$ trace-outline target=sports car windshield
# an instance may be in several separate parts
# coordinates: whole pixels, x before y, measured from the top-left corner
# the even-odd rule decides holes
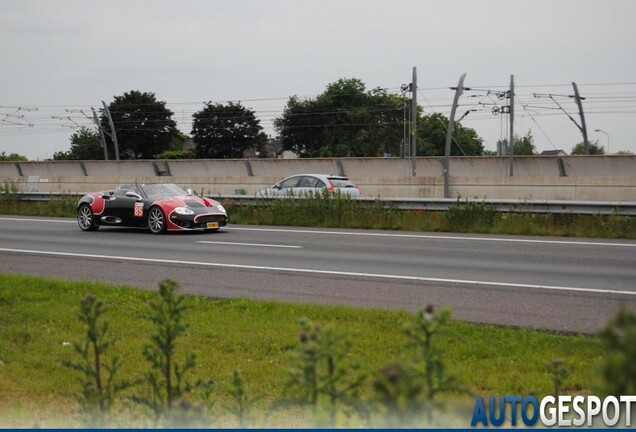
[[[178,186],[174,184],[149,184],[147,185],[142,185],[141,187],[143,191],[149,199],[155,199],[166,198],[176,196],[185,196],[189,194]]]

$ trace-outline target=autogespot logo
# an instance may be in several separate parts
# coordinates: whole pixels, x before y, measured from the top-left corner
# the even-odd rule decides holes
[[[476,400],[470,426],[516,426],[522,424],[526,426],[535,426],[539,420],[543,426],[573,427],[588,426],[598,426],[601,420],[606,427],[616,426],[623,418],[624,426],[631,427],[632,402],[636,402],[636,395],[599,397],[590,395],[586,396],[545,396],[540,402],[533,396],[507,395],[509,396],[490,396],[486,401],[479,395]],[[508,412],[511,418],[505,417]]]

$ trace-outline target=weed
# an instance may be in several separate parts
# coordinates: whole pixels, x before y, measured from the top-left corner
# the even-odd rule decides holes
[[[86,328],[86,334],[81,341],[73,343],[74,350],[81,356],[81,362],[64,361],[64,365],[82,374],[82,394],[77,398],[86,415],[86,426],[91,427],[99,427],[104,426],[116,395],[130,386],[128,381],[119,381],[115,379],[121,365],[119,357],[112,357],[110,364],[104,364],[105,353],[115,344],[115,339],[110,337],[108,333],[109,325],[107,321],[103,321],[102,317],[105,311],[103,302],[89,294],[81,302],[77,316]]]
[[[134,396],[134,400],[150,408],[155,415],[156,421],[166,416],[170,422],[172,419],[183,420],[185,415],[192,407],[189,402],[181,399],[196,388],[210,387],[210,382],[199,381],[193,384],[186,377],[187,373],[196,367],[195,354],[189,352],[185,353],[183,362],[179,363],[176,359],[176,340],[186,331],[187,326],[184,322],[184,314],[188,308],[184,303],[185,297],[177,294],[178,284],[170,280],[164,280],[159,285],[159,299],[150,303],[151,313],[147,318],[155,325],[155,333],[150,337],[151,342],[143,346],[143,355],[150,365],[150,371],[144,374],[145,381],[151,386],[151,398]],[[178,400],[180,409],[175,409]]]
[[[366,377],[358,373],[359,365],[347,360],[351,347],[349,337],[342,335],[337,335],[332,328],[328,326],[324,328],[304,317],[300,322],[299,344],[294,351],[290,360],[289,369],[289,378],[287,390],[291,393],[293,401],[311,407],[315,420],[333,428],[336,424],[336,415],[339,405],[352,401],[354,395]],[[324,408],[325,419],[320,418]]]
[[[599,334],[601,340],[606,351],[605,358],[602,367],[602,372],[605,384],[603,390],[606,394],[615,395],[631,395],[636,394],[636,313],[623,307]]]
[[[562,391],[563,386],[563,382],[570,376],[571,372],[562,359],[554,359],[547,363],[546,364],[546,368],[547,372],[551,375],[552,380],[554,389],[554,395],[560,395]]]

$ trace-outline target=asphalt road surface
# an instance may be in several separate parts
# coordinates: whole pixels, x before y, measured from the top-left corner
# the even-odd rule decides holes
[[[635,241],[506,236],[415,233],[382,231],[245,226],[232,225],[216,233],[181,233],[158,236],[143,230],[103,228],[96,232],[82,232],[73,219],[13,217],[3,216],[0,220],[0,273],[22,273],[80,280],[92,280],[156,290],[158,281],[169,278],[178,281],[183,292],[214,297],[243,298],[415,310],[429,304],[450,306],[456,319],[504,325],[537,327],[559,331],[594,333],[623,305],[636,311],[636,245]]]

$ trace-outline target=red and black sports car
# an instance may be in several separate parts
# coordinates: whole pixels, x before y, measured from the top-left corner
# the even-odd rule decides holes
[[[155,235],[169,231],[181,231],[199,229],[211,231],[217,231],[220,227],[227,226],[227,212],[218,201],[193,195],[174,184],[124,184],[111,191],[89,193],[81,198],[77,207],[77,219],[80,228],[85,231],[93,231],[103,226],[148,227]]]

